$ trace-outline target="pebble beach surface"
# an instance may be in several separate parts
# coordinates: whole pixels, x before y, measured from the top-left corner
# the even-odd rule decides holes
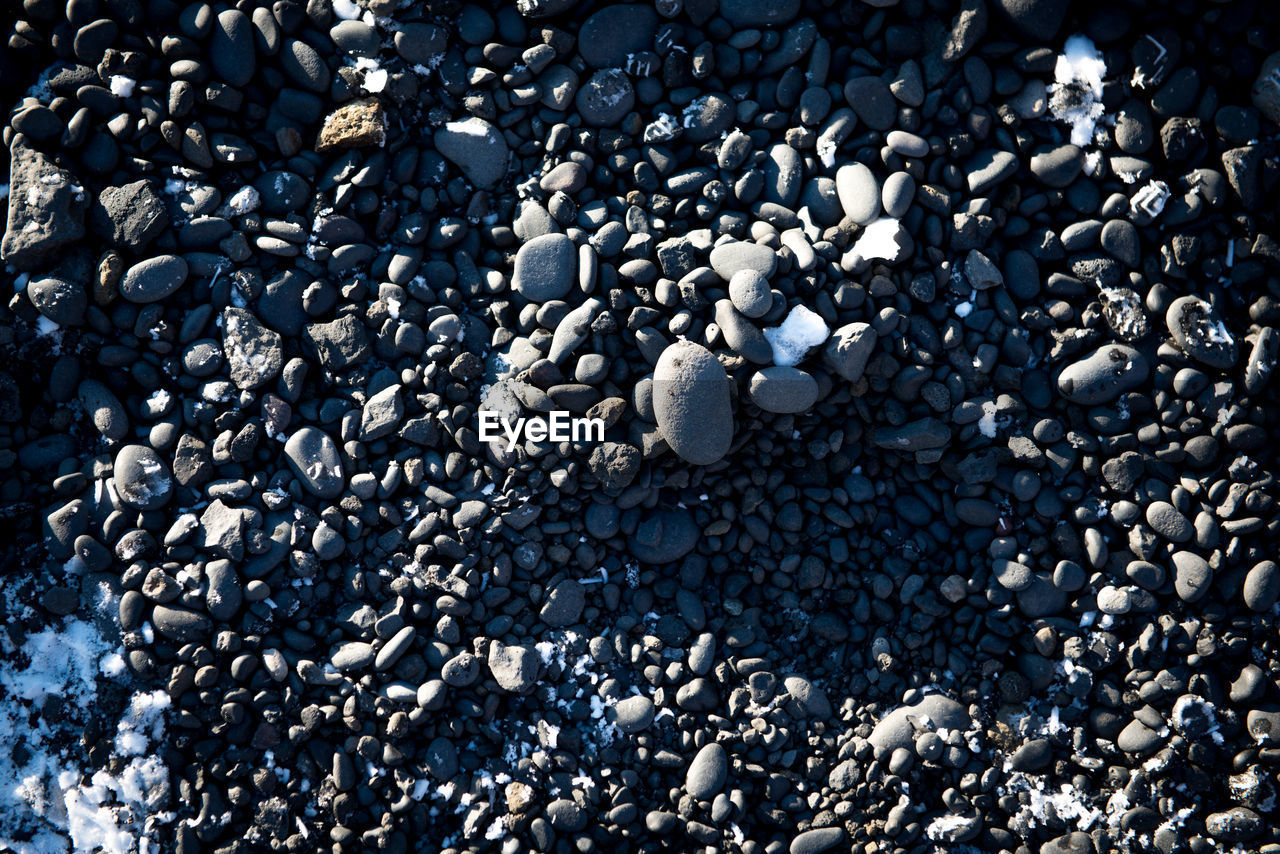
[[[736,854],[1044,854],[1280,852],[1280,483],[1280,194],[1280,21],[1261,0],[1085,3],[1081,0],[274,0],[15,0],[4,13],[0,363],[0,851],[49,852],[698,852]]]

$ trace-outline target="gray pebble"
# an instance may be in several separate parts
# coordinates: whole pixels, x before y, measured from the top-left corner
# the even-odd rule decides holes
[[[896,172],[887,178],[882,188],[882,202],[886,215],[895,218],[902,218],[910,208],[915,196],[915,181],[907,172]]]
[[[1222,370],[1230,369],[1238,359],[1238,346],[1234,337],[1227,329],[1209,303],[1195,296],[1184,296],[1176,299],[1169,305],[1165,317],[1167,327],[1171,336],[1179,347],[1190,356],[1203,364]]]
[[[1175,593],[1185,602],[1192,603],[1201,599],[1210,589],[1213,578],[1213,570],[1201,555],[1187,551],[1177,551],[1172,556],[1174,572]]]
[[[336,444],[327,434],[316,428],[307,426],[296,431],[285,444],[284,453],[289,466],[307,491],[321,499],[333,499],[341,494],[345,486],[341,460]]]
[[[771,366],[762,369],[752,376],[749,386],[749,393],[753,402],[766,412],[779,413],[799,413],[807,411],[817,402],[819,387],[817,381],[809,374],[795,367]]]
[[[880,215],[881,205],[881,195],[879,186],[870,169],[861,163],[852,163],[841,167],[836,174],[836,184],[838,196],[845,215],[859,225],[866,225],[873,221]]]
[[[653,701],[644,696],[632,696],[621,700],[613,707],[616,715],[615,722],[619,729],[624,733],[631,734],[643,731],[651,725],[655,716],[655,707]]]
[[[1093,405],[1112,401],[1123,393],[1140,386],[1146,381],[1149,371],[1147,358],[1131,347],[1111,344],[1101,347],[1088,356],[1067,366],[1060,374],[1057,383],[1059,392],[1070,401],[1084,405]]]
[[[690,764],[686,774],[685,787],[689,794],[698,800],[708,800],[722,790],[728,778],[728,755],[719,743],[711,742],[700,749]]]
[[[746,269],[735,272],[729,281],[729,297],[737,311],[749,318],[761,318],[772,308],[773,297],[768,280],[758,270]]]
[[[747,241],[731,241],[716,245],[710,252],[710,263],[713,270],[725,281],[731,281],[734,275],[740,271],[749,270],[757,272],[767,280],[774,274],[777,262],[775,251],[769,247]]]
[[[635,105],[635,91],[626,73],[617,67],[595,72],[578,90],[575,97],[575,105],[585,123],[594,127],[609,127],[619,124]]]
[[[512,289],[532,302],[540,303],[565,297],[572,288],[576,277],[577,252],[572,242],[563,234],[553,233],[537,237],[522,245],[516,255],[511,282]]]
[[[123,446],[117,453],[114,461],[113,474],[116,490],[122,501],[129,506],[141,510],[154,510],[165,506],[173,495],[173,480],[169,468],[152,448],[142,445],[131,444]]]
[[[539,659],[538,653],[532,648],[521,645],[508,645],[496,640],[490,644],[487,661],[489,669],[495,681],[503,690],[513,693],[522,693],[530,689],[536,682]]]
[[[478,188],[491,189],[500,183],[506,174],[510,157],[508,144],[503,134],[495,126],[481,118],[472,116],[463,120],[449,123],[434,132],[433,141],[437,151],[446,159],[459,168],[470,182]]]
[[[696,465],[707,465],[719,461],[728,451],[733,439],[733,416],[731,407],[729,378],[720,362],[702,346],[688,341],[678,341],[664,350],[655,367],[653,383],[653,407],[659,430],[673,451],[683,459]]]
[[[158,301],[171,295],[186,282],[189,272],[188,263],[179,255],[158,255],[143,260],[130,267],[124,274],[119,283],[119,289],[122,296],[131,302],[138,303],[149,303]]]

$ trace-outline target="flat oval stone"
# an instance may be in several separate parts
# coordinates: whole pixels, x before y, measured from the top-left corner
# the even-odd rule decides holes
[[[280,65],[290,78],[305,89],[318,94],[327,92],[329,85],[329,70],[323,59],[310,45],[296,38],[289,38],[284,41],[279,57]]]
[[[338,497],[343,491],[345,484],[341,460],[336,444],[325,432],[313,427],[303,427],[292,435],[286,443],[284,450],[286,460],[307,491],[319,498],[330,499]]]
[[[715,308],[715,322],[720,328],[726,343],[737,353],[748,360],[757,364],[768,365],[773,359],[772,348],[760,329],[752,323],[737,310],[730,299],[722,299],[717,301]],[[736,275],[740,276],[749,274],[745,271]]]
[[[251,81],[256,69],[253,27],[248,17],[237,9],[227,9],[218,14],[212,30],[209,52],[210,62],[217,77],[234,87],[243,87]]]
[[[1145,515],[1148,524],[1159,534],[1169,540],[1180,543],[1189,541],[1195,534],[1194,526],[1187,518],[1170,503],[1163,501],[1154,501],[1147,508]]]
[[[708,800],[720,791],[725,785],[728,775],[728,758],[723,746],[716,742],[711,742],[702,747],[695,756],[687,771],[685,785],[689,794],[698,800]]]
[[[189,272],[188,263],[179,255],[159,255],[140,261],[129,268],[121,279],[119,287],[121,295],[130,302],[139,303],[151,303],[165,298],[171,295],[186,282]]]
[[[1220,370],[1226,370],[1234,365],[1238,356],[1238,347],[1235,339],[1215,313],[1210,304],[1195,296],[1184,296],[1173,300],[1166,312],[1166,325],[1176,344],[1191,357],[1204,364]]]
[[[577,252],[571,240],[559,232],[539,236],[522,245],[516,255],[511,283],[513,289],[530,301],[539,303],[565,297],[571,289],[576,277]]]
[[[1243,587],[1243,596],[1246,606],[1255,612],[1264,613],[1269,612],[1275,604],[1280,593],[1280,568],[1275,561],[1264,560],[1252,567],[1246,576]]]
[[[896,172],[885,181],[881,191],[884,210],[889,217],[896,218],[901,218],[907,213],[914,198],[915,192],[915,181],[908,172]]]
[[[1059,392],[1071,402],[1087,405],[1093,405],[1112,401],[1125,392],[1140,386],[1146,381],[1149,371],[1147,359],[1136,350],[1128,346],[1111,344],[1100,348],[1088,356],[1066,367],[1059,376],[1057,384]]]
[[[819,394],[818,382],[809,374],[797,368],[788,366],[770,366],[759,371],[750,379],[749,394],[753,402],[764,411],[782,414],[802,413],[811,409],[816,402]]]
[[[139,510],[155,510],[167,504],[172,495],[173,480],[169,468],[152,448],[142,445],[125,445],[117,454],[112,468],[116,491],[124,503]]]
[[[734,241],[717,245],[710,252],[710,263],[713,270],[724,280],[731,281],[735,274],[743,270],[753,270],[768,280],[775,273],[777,260],[775,251],[769,247],[746,241]]]
[[[689,341],[678,341],[663,350],[655,368],[652,395],[654,412],[660,433],[678,456],[694,465],[708,465],[718,461],[728,453],[733,437],[733,421],[729,379],[718,359],[702,346]]]
[[[615,705],[614,710],[616,715],[615,724],[622,732],[630,734],[642,731],[651,725],[655,716],[655,707],[652,700],[644,696],[632,696],[621,700]]]
[[[877,180],[869,168],[861,163],[852,163],[841,167],[836,174],[836,187],[839,200],[846,216],[859,225],[867,225],[879,216],[881,208],[881,194]]]

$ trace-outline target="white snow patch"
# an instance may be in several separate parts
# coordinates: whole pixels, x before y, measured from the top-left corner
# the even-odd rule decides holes
[[[260,207],[261,199],[259,191],[251,185],[245,185],[235,192],[227,201],[228,208],[237,215],[244,215],[252,212]]]
[[[879,260],[892,261],[897,258],[901,250],[897,237],[899,230],[899,220],[888,217],[881,217],[867,225],[850,251],[866,260]]]
[[[1056,82],[1050,86],[1050,111],[1056,119],[1072,126],[1071,142],[1078,146],[1086,146],[1092,141],[1096,125],[1104,112],[1101,100],[1106,66],[1101,54],[1087,36],[1077,34],[1067,39],[1062,53],[1057,60],[1054,74]]]
[[[449,122],[445,125],[445,129],[452,132],[483,138],[488,136],[488,124],[483,120],[476,117],[472,117],[465,120]]]
[[[126,98],[132,95],[136,86],[136,81],[124,75],[112,75],[109,82],[110,90],[113,95]]]
[[[982,403],[983,414],[977,423],[981,434],[989,438],[995,438],[997,434],[997,429],[996,416],[997,408],[995,403],[991,401],[986,401]]]
[[[337,16],[345,20],[354,20],[359,18],[363,10],[351,0],[332,0],[332,9]]]
[[[823,319],[819,315],[802,305],[797,305],[788,315],[780,326],[765,329],[763,334],[771,346],[775,365],[782,366],[794,366],[804,358],[809,349],[823,343],[828,338],[830,331]]]

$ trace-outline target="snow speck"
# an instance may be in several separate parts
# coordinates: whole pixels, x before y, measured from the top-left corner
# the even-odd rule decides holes
[[[997,429],[996,416],[997,408],[995,403],[991,401],[986,401],[982,403],[983,414],[977,423],[981,434],[989,438],[995,438],[997,434]]]
[[[234,214],[239,215],[247,214],[257,209],[261,203],[261,197],[259,191],[251,185],[245,185],[235,192],[227,201],[227,205]]]
[[[954,307],[955,314],[962,319],[966,317],[972,312],[974,307],[972,303],[966,300],[959,303]]]
[[[119,97],[130,97],[133,93],[136,86],[136,81],[124,75],[112,75],[109,82],[111,93]]]
[[[803,305],[799,305],[792,309],[781,325],[764,330],[764,335],[772,348],[775,366],[794,366],[802,360],[810,348],[823,343],[830,334],[829,328],[820,316]]]

